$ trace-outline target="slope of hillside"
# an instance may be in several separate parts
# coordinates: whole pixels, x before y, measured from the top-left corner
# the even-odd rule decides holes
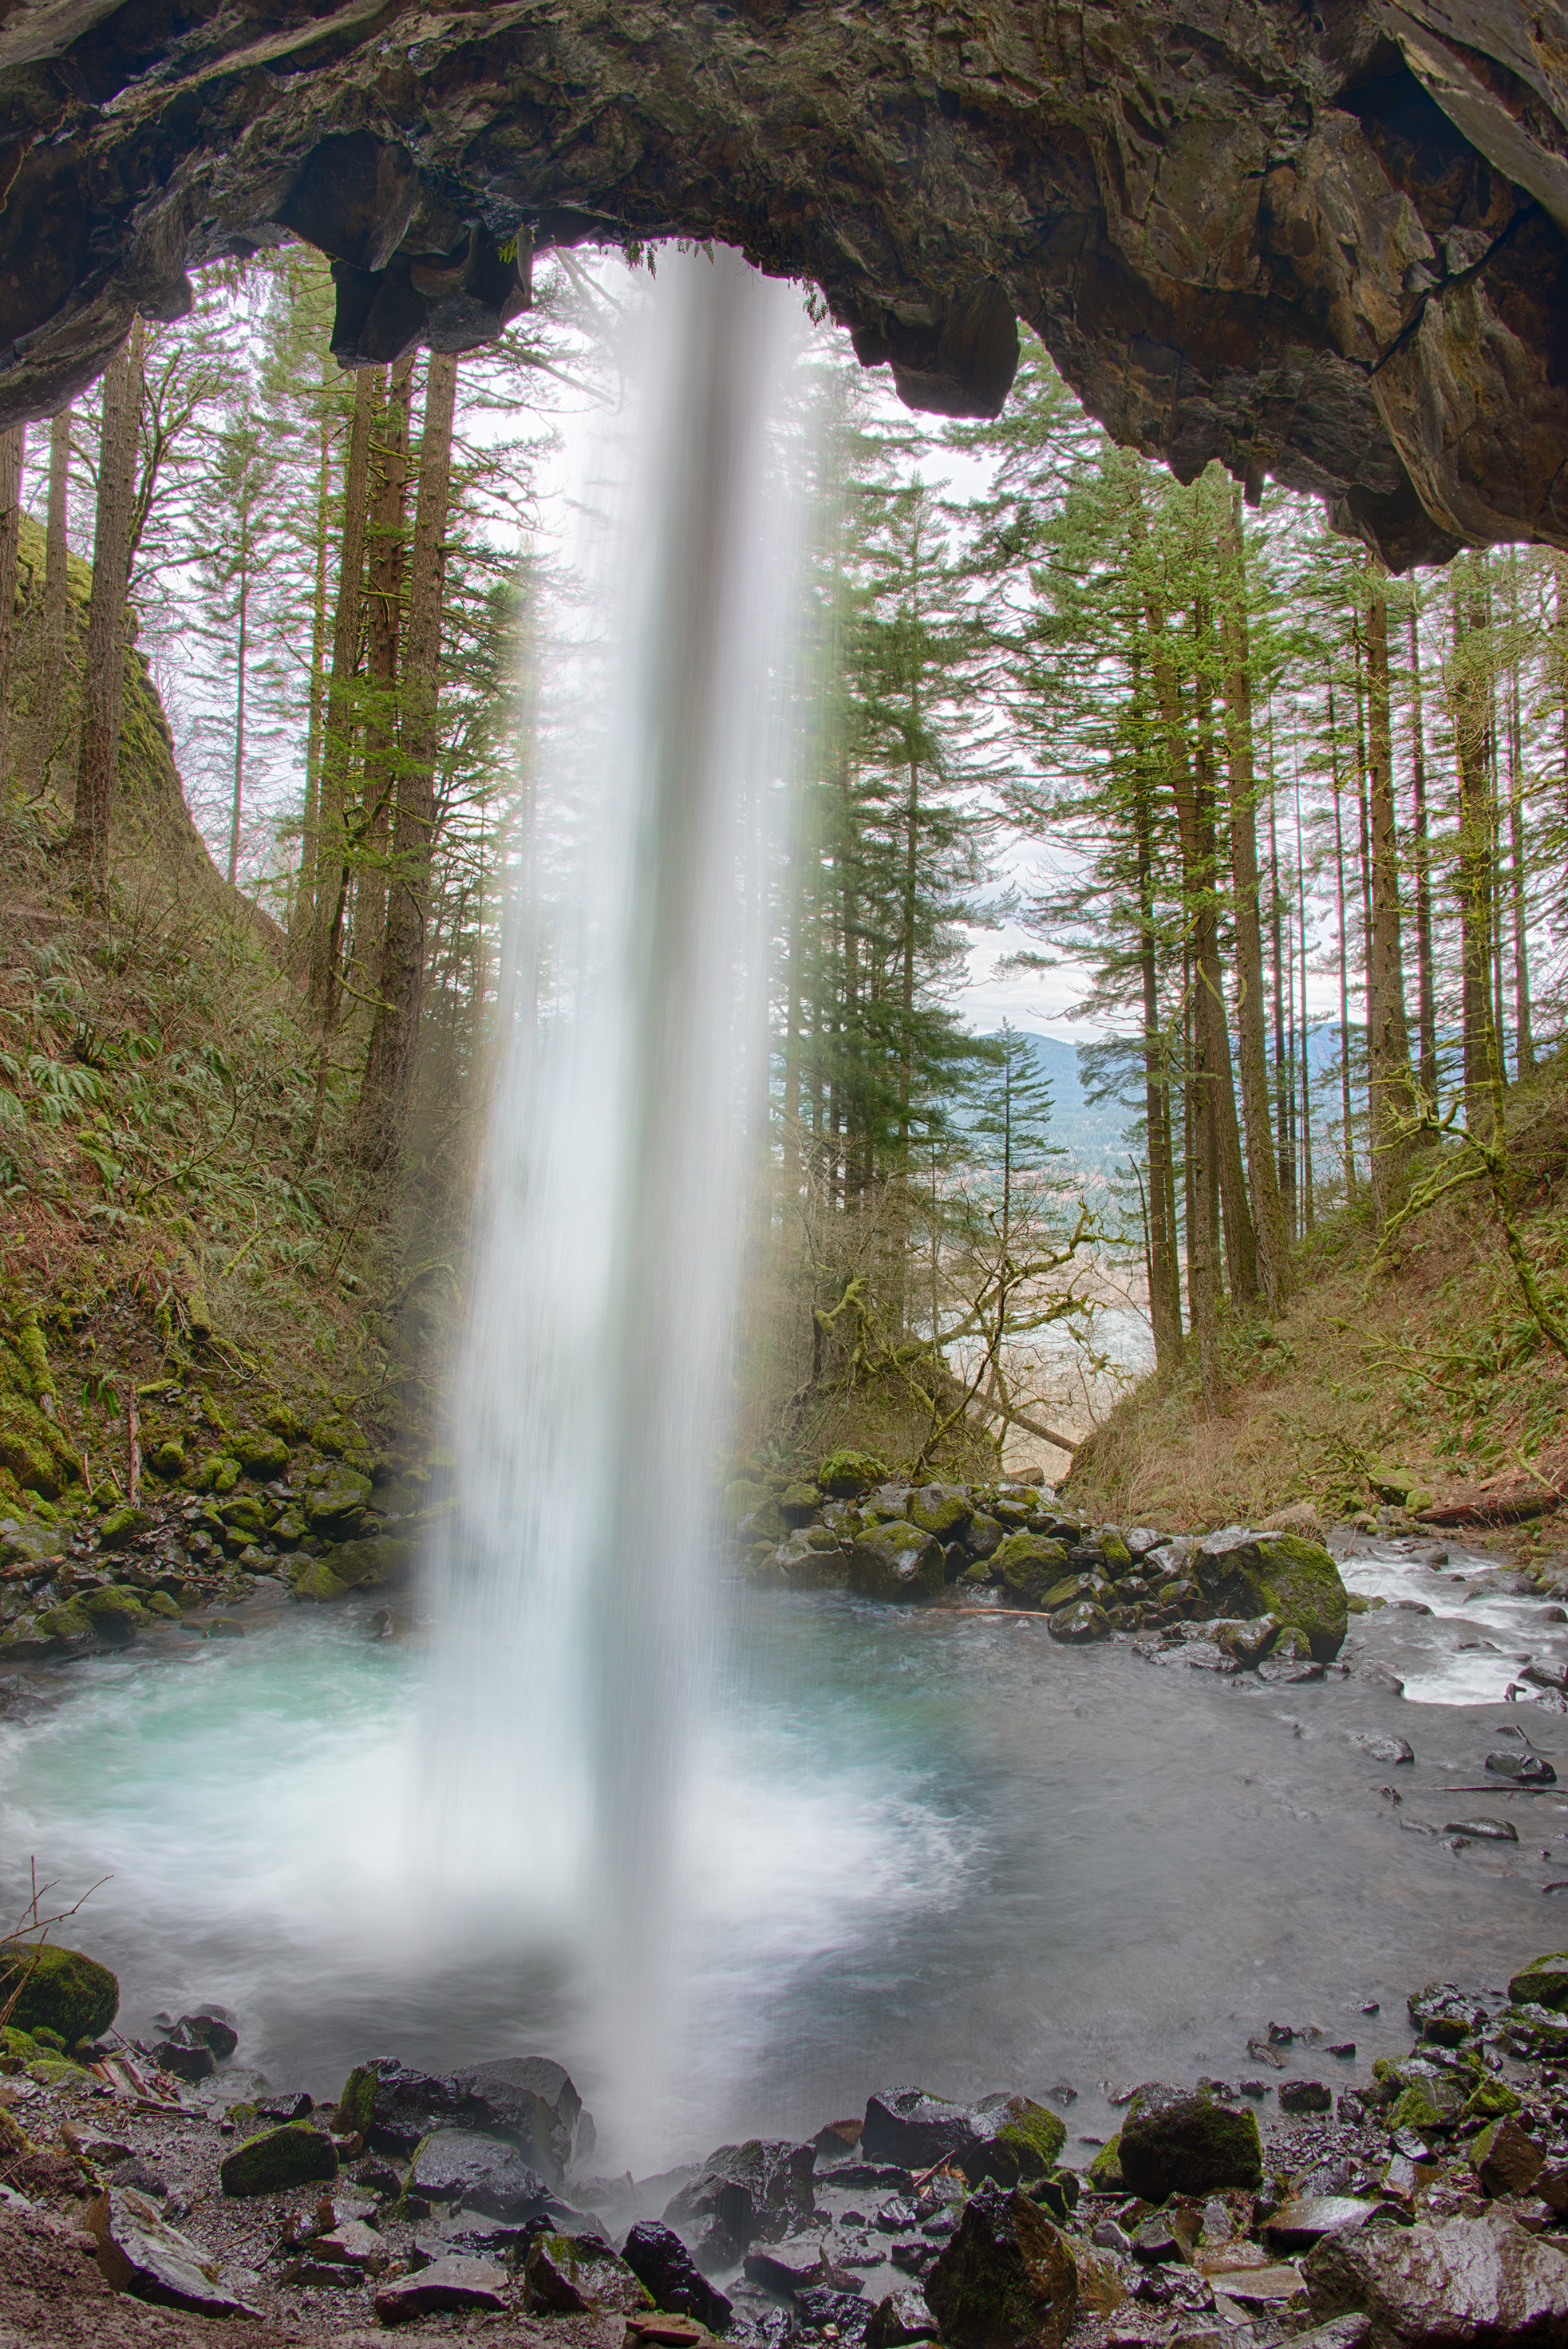
[[[1453,1189],[1379,1249],[1367,1213],[1346,1209],[1326,1220],[1297,1255],[1297,1292],[1278,1322],[1230,1315],[1221,1328],[1227,1400],[1211,1420],[1202,1413],[1194,1368],[1142,1382],[1079,1450],[1070,1481],[1074,1497],[1103,1517],[1187,1527],[1262,1517],[1293,1501],[1310,1500],[1327,1516],[1396,1513],[1402,1490],[1425,1521],[1487,1527],[1524,1557],[1542,1557],[1568,1545],[1568,1367],[1528,1308],[1485,1182],[1470,1179]],[[1548,1311],[1563,1318],[1568,1300],[1568,1050],[1508,1095],[1511,1215]],[[1447,1172],[1465,1173],[1459,1144],[1447,1144]]]

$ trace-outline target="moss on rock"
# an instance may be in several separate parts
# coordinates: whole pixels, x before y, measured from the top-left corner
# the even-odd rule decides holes
[[[306,2122],[295,2122],[248,2137],[222,2161],[219,2173],[222,2191],[229,2197],[249,2197],[283,2190],[300,2185],[336,2180],[338,2168],[337,2153],[329,2138]]]
[[[43,2028],[56,2033],[65,2047],[99,2039],[112,2026],[119,2006],[119,1981],[110,1970],[77,1951],[46,1945],[0,1957],[0,2006],[4,2006],[21,1979],[21,1989],[9,2020],[16,2032],[32,2034]]]
[[[1199,1547],[1191,1568],[1200,1592],[1222,1613],[1251,1617],[1272,1613],[1284,1624],[1299,1627],[1317,1661],[1332,1661],[1344,1641],[1348,1619],[1347,1595],[1334,1557],[1319,1544],[1296,1535],[1255,1533],[1235,1527],[1209,1537]]]
[[[135,1538],[149,1529],[152,1522],[151,1516],[138,1508],[123,1505],[106,1515],[99,1526],[99,1547],[112,1550],[125,1547]]]
[[[1220,2104],[1205,2091],[1185,2094],[1152,2084],[1135,2097],[1120,2133],[1118,2159],[1127,2189],[1150,2202],[1162,2203],[1172,2194],[1199,2196],[1231,2189],[1256,2189],[1262,2182],[1262,2146],[1256,2116],[1251,2110]]]
[[[379,2077],[378,2073],[369,2065],[359,2065],[351,2071],[339,2095],[335,2116],[338,2134],[366,2136],[370,2127]]]
[[[997,2133],[997,2143],[1016,2158],[1016,2178],[1021,2181],[1036,2180],[1049,2176],[1056,2168],[1065,2143],[1066,2130],[1060,2117],[1047,2108],[1020,2095],[1009,2098],[1006,2120]]]
[[[888,1466],[877,1456],[848,1447],[839,1447],[826,1456],[818,1465],[815,1481],[823,1491],[836,1497],[854,1497],[888,1479]]]
[[[974,2195],[965,2208],[958,2228],[928,2274],[924,2292],[950,2349],[1055,2349],[1072,2325],[1078,2307],[1078,2272],[1072,2248],[1051,2220],[1021,2190],[988,2186]]]
[[[866,1530],[857,1537],[850,1553],[848,1581],[850,1589],[860,1596],[885,1600],[917,1600],[939,1597],[945,1586],[945,1557],[940,1541],[913,1525],[901,1520]]]
[[[1557,1952],[1536,1958],[1511,1979],[1509,1988],[1510,1999],[1516,2004],[1535,2003],[1555,2012],[1568,2012],[1568,1952]]]

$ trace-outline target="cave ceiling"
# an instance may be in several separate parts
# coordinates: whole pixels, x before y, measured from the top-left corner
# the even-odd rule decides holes
[[[135,313],[174,318],[189,305],[191,268],[297,233],[332,256],[338,299],[334,347],[346,365],[388,359],[414,346],[462,350],[495,335],[525,303],[531,254],[553,246],[708,238],[737,246],[763,270],[815,283],[867,366],[887,365],[911,406],[952,415],[993,415],[1007,396],[1023,321],[1109,432],[1191,478],[1217,457],[1257,496],[1266,477],[1316,495],[1397,569],[1490,542],[1568,541],[1568,0],[1345,0],[1315,8],[1290,0],[934,3],[930,0],[526,0],[441,6],[392,0],[11,0],[0,19],[0,424],[44,415],[94,380]]]

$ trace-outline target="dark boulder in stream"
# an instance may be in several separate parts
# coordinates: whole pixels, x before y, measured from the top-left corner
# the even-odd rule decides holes
[[[697,2176],[671,2199],[665,2212],[666,2224],[685,2230],[699,2265],[709,2272],[736,2265],[759,2235],[776,2240],[808,2223],[814,2214],[815,2147],[811,2144],[753,2140],[720,2147],[709,2156]]]
[[[642,2220],[631,2227],[621,2251],[626,2264],[648,2290],[657,2309],[692,2317],[715,2333],[726,2330],[732,2313],[732,2302],[702,2274],[680,2238],[670,2228],[654,2220]]]
[[[925,2295],[951,2349],[1056,2349],[1075,2318],[1078,2302],[1078,2271],[1073,2251],[1059,2229],[1018,2189],[1009,2192],[989,2184],[970,2199],[958,2230],[931,2268],[925,2282]]]
[[[849,1589],[863,1597],[882,1599],[922,1599],[939,1597],[946,1583],[946,1559],[940,1540],[905,1519],[867,1529],[856,1541],[849,1557]]]
[[[568,2075],[557,2062],[539,2055],[495,2060],[441,2075],[426,2074],[390,2058],[375,2058],[348,2075],[339,2100],[339,2125],[363,2136],[376,2151],[407,2158],[436,2129],[471,2130],[507,2141],[552,2188],[559,2186],[574,2158],[586,2157],[593,2143],[593,2125]]]
[[[1162,2203],[1172,2194],[1197,2196],[1231,2189],[1258,2189],[1262,2183],[1262,2145],[1256,2117],[1252,2111],[1222,2105],[1203,2090],[1190,2093],[1153,2082],[1138,2088],[1117,2141],[1117,2154],[1127,2190],[1151,2203]]]
[[[917,2170],[944,2160],[960,2169],[972,2187],[985,2179],[1007,2187],[1047,2178],[1057,2164],[1065,2140],[1065,2127],[1056,2115],[1024,2096],[1001,2092],[983,2098],[972,2106],[955,2105],[915,2086],[882,2091],[868,2101],[861,2135],[861,2151],[867,2159]]]

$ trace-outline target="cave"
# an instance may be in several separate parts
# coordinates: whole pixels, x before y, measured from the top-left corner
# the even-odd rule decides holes
[[[389,0],[19,0],[0,23],[0,426],[48,414],[95,379],[136,313],[171,319],[191,304],[190,269],[298,234],[333,260],[340,363],[382,363],[416,346],[462,351],[495,336],[528,300],[532,256],[554,247],[708,240],[737,247],[763,271],[815,286],[867,367],[887,366],[909,406],[950,416],[992,416],[1008,396],[1023,323],[1106,429],[1189,479],[1218,458],[1257,500],[1266,479],[1314,495],[1394,569],[1444,560],[1462,547],[1522,540],[1568,547],[1568,13],[1558,0],[1325,0],[1325,5],[981,0],[933,8],[906,0],[522,1],[432,11]]]

